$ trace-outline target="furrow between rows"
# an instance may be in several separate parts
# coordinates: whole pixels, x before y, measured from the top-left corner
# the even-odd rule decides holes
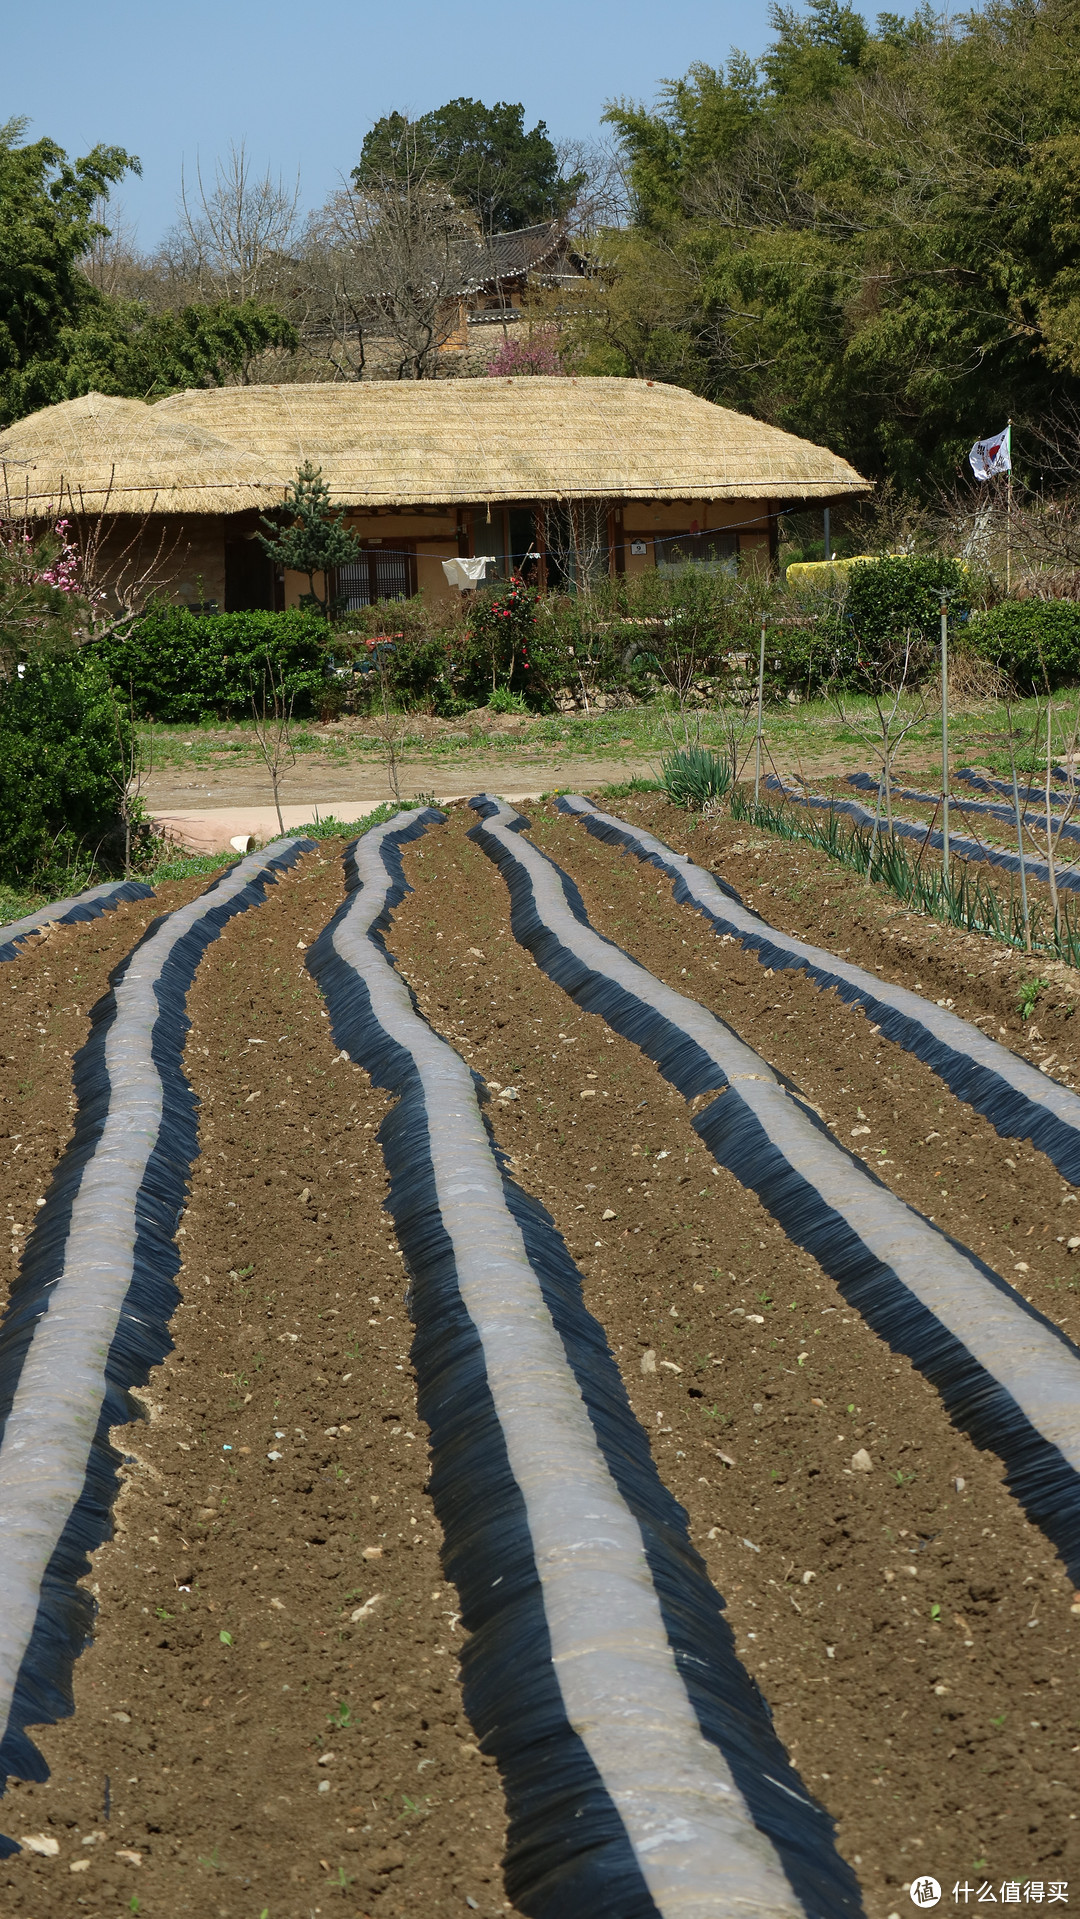
[[[683,1516],[663,1491],[603,1340],[580,1304],[580,1279],[549,1219],[504,1173],[491,1149],[468,1067],[418,1014],[386,955],[380,932],[401,893],[398,848],[440,818],[431,812],[404,816],[366,835],[352,856],[352,895],[310,955],[327,993],[336,1036],[400,1100],[382,1134],[391,1178],[390,1202],[412,1277],[420,1406],[432,1430],[434,1492],[471,1639],[466,1678],[466,1705],[502,1772],[510,1813],[507,1887],[526,1911],[539,1915],[711,1914],[856,1911],[855,1883],[832,1849],[828,1825],[790,1767],[732,1650],[716,1599],[685,1536]]]
[[[839,1820],[842,1848],[858,1869],[869,1901],[893,1900],[928,1846],[962,1861],[970,1844],[1003,1863],[1037,1831],[1040,1857],[1069,1852],[1068,1729],[1058,1709],[1077,1685],[1067,1582],[1052,1552],[1005,1492],[999,1466],[948,1423],[935,1392],[866,1329],[816,1262],[786,1239],[751,1192],[709,1161],[685,1106],[632,1044],[563,996],[511,939],[507,892],[467,842],[457,818],[405,853],[412,893],[396,912],[388,940],[427,1017],[487,1079],[490,1120],[519,1180],[549,1208],[584,1276],[586,1304],[606,1328],[634,1409],[649,1428],[662,1478],[681,1500],[735,1625],[739,1654],[765,1689],[780,1733],[805,1778]],[[992,1751],[1002,1713],[1013,1730],[1007,1757]]]
[[[70,1671],[89,1631],[90,1607],[77,1582],[87,1569],[87,1554],[106,1537],[117,1478],[108,1429],[130,1414],[129,1388],[143,1383],[169,1346],[167,1324],[176,1303],[174,1234],[196,1148],[192,1103],[181,1069],[187,991],[205,949],[232,915],[261,904],[266,888],[310,843],[293,840],[241,863],[192,903],[158,921],[115,974],[73,1070],[78,1112],[73,1139],[56,1172],[26,1249],[18,1282],[0,1329],[0,1774],[42,1779],[46,1772],[24,1729],[70,1711]]]

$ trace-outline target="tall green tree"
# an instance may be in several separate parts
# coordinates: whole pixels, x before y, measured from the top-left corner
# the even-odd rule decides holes
[[[26,119],[12,119],[0,127],[0,383],[7,384],[52,347],[63,328],[77,325],[93,301],[92,291],[79,264],[104,230],[93,209],[126,172],[140,172],[140,162],[121,148],[99,145],[83,158],[70,163],[65,153],[49,138],[25,145]]]
[[[185,388],[241,382],[253,356],[270,348],[293,349],[299,344],[296,329],[271,304],[253,301],[192,306],[154,314],[137,301],[98,300],[88,307],[77,324],[60,326],[48,349],[7,380],[9,418],[88,392],[151,399]]]
[[[871,476],[889,475],[911,491],[954,475],[972,439],[1010,414],[1022,422],[1080,394],[1080,13],[1070,0],[997,0],[958,20],[922,8],[909,20],[883,13],[873,28],[839,0],[812,0],[806,12],[775,6],[773,43],[758,63],[735,54],[723,68],[700,65],[666,87],[655,110],[620,101],[607,109],[627,161],[634,203],[632,227],[607,241],[608,301],[591,298],[592,351],[612,369],[672,378],[841,450]]]
[[[484,233],[508,231],[562,215],[571,207],[584,181],[584,175],[561,176],[559,157],[542,120],[526,132],[523,104],[501,102],[491,107],[462,96],[414,120],[395,112],[379,120],[366,136],[353,178],[358,188],[379,189],[393,184],[403,171],[441,181],[475,213]]]
[[[179,312],[152,313],[139,302],[110,299],[94,288],[81,267],[95,239],[109,234],[96,212],[123,175],[140,170],[138,160],[119,147],[100,146],[73,163],[51,139],[25,144],[25,120],[12,120],[0,129],[0,426],[37,408],[90,391],[147,398],[189,385],[213,385],[241,377],[253,354],[271,347],[290,348],[298,344],[294,328],[274,307],[258,302],[191,305]]]

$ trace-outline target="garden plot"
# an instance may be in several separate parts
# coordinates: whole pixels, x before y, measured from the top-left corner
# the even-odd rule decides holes
[[[187,902],[208,884],[203,878],[161,884],[154,895],[82,923],[54,924],[17,945],[13,962],[0,966],[0,1211],[7,1243],[0,1271],[0,1311],[5,1304],[23,1247],[56,1162],[69,1140],[74,1114],[71,1061],[88,1036],[90,1013],[107,989],[109,976],[159,914]]]
[[[93,1643],[75,1668],[75,1716],[33,1734],[53,1774],[46,1784],[11,1783],[0,1805],[0,1831],[55,1843],[54,1856],[27,1851],[0,1865],[0,1911],[34,1915],[124,1911],[135,1896],[143,1913],[305,1916],[330,1895],[344,1911],[457,1913],[471,1897],[482,1913],[507,1911],[499,1870],[504,1824],[498,1781],[461,1710],[457,1663],[462,1636],[455,1592],[444,1580],[426,1487],[429,1465],[411,1377],[400,1254],[382,1206],[386,1186],[374,1134],[388,1103],[336,1056],[298,941],[312,940],[341,899],[341,862],[311,857],[254,912],[232,922],[207,953],[190,995],[185,1069],[201,1105],[200,1148],[182,1232],[175,1348],[142,1395],[151,1421],[116,1433],[127,1457],[114,1541],[95,1554],[91,1588],[100,1607]]]
[[[1002,839],[1002,828],[1011,829],[1015,848],[1015,806],[970,797],[961,787],[953,787],[950,796],[950,812],[970,831],[981,832],[985,825],[992,838]],[[1075,846],[1069,843],[1080,840],[1080,825],[1072,817],[1072,796],[1064,795],[1055,801],[1051,791],[1050,832],[1060,843],[1065,858],[1075,858]],[[1032,806],[1030,788],[1024,787],[1025,798],[1020,799],[1021,819],[1045,841],[1047,816],[1045,788]],[[941,813],[941,793],[897,784],[893,788],[893,799],[911,803]],[[874,795],[877,807],[878,782],[868,773],[848,775],[846,784],[865,794]],[[966,784],[989,789],[991,783],[970,777]],[[1031,847],[1030,831],[1025,838],[1025,855]],[[997,783],[1012,801],[1013,795],[1003,783]],[[1054,808],[1064,806],[1069,809],[1066,813]]]
[[[306,958],[343,899],[342,866],[325,846],[220,933],[191,987],[185,1071],[201,1104],[199,1148],[182,1234],[175,1346],[144,1392],[151,1420],[115,1434],[128,1455],[115,1539],[95,1554],[96,1638],[75,1669],[75,1716],[33,1734],[53,1769],[48,1783],[9,1785],[0,1830],[51,1842],[0,1864],[0,1909],[21,1915],[154,1912],[306,1919],[313,1910],[399,1915],[511,1911],[500,1870],[507,1824],[497,1767],[478,1752],[457,1675],[464,1622],[429,1492],[428,1432],[418,1416],[402,1261],[377,1129],[395,1102],[336,1046]],[[1070,1590],[1052,1549],[1005,1488],[1001,1464],[951,1426],[933,1389],[866,1327],[818,1266],[703,1147],[687,1105],[634,1046],[573,1004],[513,939],[504,881],[467,834],[476,817],[459,809],[403,851],[409,893],[384,935],[428,1022],[481,1077],[484,1109],[523,1201],[545,1207],[582,1276],[585,1306],[608,1337],[628,1403],[724,1602],[739,1664],[761,1687],[800,1782],[837,1822],[839,1848],[875,1917],[895,1911],[915,1872],[1067,1878],[1079,1870],[1071,1788],[1078,1680]],[[1058,1237],[1065,1183],[1040,1154],[1012,1149],[921,1064],[800,973],[775,977],[672,899],[669,881],[540,809],[533,836],[574,875],[597,929],[719,1014],[810,1095],[832,1125],[873,1126],[851,1146],[897,1162],[896,1189],[1003,1270],[997,1238],[1039,1246],[1019,1281],[1062,1330],[1072,1331],[1072,1263]],[[1003,1025],[1013,989],[956,934],[932,945],[925,924],[881,912],[851,877],[784,849],[767,877],[806,887],[784,910],[820,942],[841,938]],[[727,828],[709,843],[739,890],[768,889],[753,848]],[[1072,1039],[1056,974],[1042,1024]],[[69,1127],[67,1062],[51,1083],[55,1125]],[[648,823],[669,841],[687,825],[650,798]],[[512,1714],[520,1680],[516,1661],[503,1682]],[[63,937],[101,939],[105,921]],[[917,956],[897,958],[899,926]],[[1009,1043],[1030,1041],[1013,1015]]]
[[[967,818],[962,801],[957,801],[952,809],[954,817],[949,836],[952,856],[976,864],[987,864],[1010,874],[1020,874],[1020,860],[1013,843],[1012,849],[997,843],[1006,829],[995,824],[993,834],[982,832],[982,822]],[[770,775],[763,783],[768,791],[783,794],[798,806],[851,821],[859,829],[884,832],[883,815],[844,795],[813,793]],[[944,850],[944,833],[939,824],[941,806],[929,798],[910,797],[904,803],[910,814],[917,814],[921,805],[929,820],[893,814],[893,834],[898,839],[916,842],[939,853]],[[1056,884],[1069,893],[1080,893],[1080,871],[1070,859],[1057,859]],[[1048,862],[1025,854],[1024,866],[1031,880],[1046,882],[1051,878]]]
[[[586,1303],[608,1331],[634,1409],[650,1428],[662,1476],[683,1503],[735,1628],[739,1654],[759,1679],[804,1781],[838,1819],[841,1847],[860,1873],[870,1911],[876,1911],[931,1854],[1005,1859],[1038,1847],[1077,1856],[1068,1786],[1077,1674],[1070,1587],[1052,1551],[1005,1491],[1000,1465],[953,1429],[925,1382],[867,1331],[812,1260],[791,1246],[752,1195],[710,1162],[682,1102],[634,1048],[569,1002],[511,938],[507,892],[491,868],[486,881],[457,820],[404,855],[415,892],[398,911],[388,940],[428,1016],[487,1078],[496,1137],[512,1157],[514,1177],[544,1199],[586,1279]],[[588,841],[578,826],[549,819],[538,832],[583,889],[591,913],[606,892],[609,936],[628,947],[642,898],[641,868]],[[665,882],[668,960],[682,990],[684,908],[673,912]],[[902,1056],[932,1093],[934,1116],[949,1097],[925,1067]],[[1017,1737],[994,1751],[1002,1710]],[[749,958],[726,948],[723,961],[759,975]],[[851,1462],[864,1450],[874,1462],[866,1473]],[[808,1001],[831,1002],[803,981]],[[1007,1774],[1010,1812],[997,1796]]]

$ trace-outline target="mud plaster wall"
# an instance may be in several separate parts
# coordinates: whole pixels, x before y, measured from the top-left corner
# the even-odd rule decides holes
[[[159,514],[140,518],[135,516],[110,522],[99,537],[91,529],[85,538],[93,569],[111,603],[122,604],[128,592],[137,587],[140,600],[157,592],[181,604],[200,604],[214,600],[223,608],[225,589],[224,547],[226,521],[219,515],[188,516]]]
[[[768,550],[769,522],[767,505],[760,501],[641,501],[628,504],[622,513],[626,546],[625,563],[627,575],[636,576],[655,567],[654,534],[687,532],[695,520],[702,529],[733,528],[739,531],[740,551]],[[647,547],[644,554],[632,553],[634,543]]]

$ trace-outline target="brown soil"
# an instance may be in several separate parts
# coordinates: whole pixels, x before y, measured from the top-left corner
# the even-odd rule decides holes
[[[439,1533],[427,1495],[427,1433],[417,1419],[399,1251],[383,1207],[386,1181],[374,1131],[388,1105],[358,1069],[338,1060],[298,941],[310,942],[342,898],[340,846],[308,859],[256,909],[232,921],[204,959],[191,994],[186,1069],[202,1104],[201,1149],[181,1238],[183,1304],[174,1321],[175,1350],[143,1395],[151,1422],[116,1434],[129,1456],[113,1542],[96,1554],[92,1582],[101,1608],[96,1640],[76,1666],[75,1718],[35,1734],[53,1770],[46,1786],[12,1783],[0,1807],[3,1831],[57,1838],[59,1857],[20,1856],[0,1866],[0,1913],[52,1919],[138,1912],[161,1919],[183,1914],[306,1919],[314,1912],[439,1915],[508,1912],[498,1871],[506,1827],[497,1774],[477,1750],[460,1702],[456,1592],[441,1578]],[[67,1102],[66,1062],[50,1106],[59,1135]]]
[[[183,1231],[176,1349],[143,1394],[150,1423],[116,1434],[129,1456],[114,1540],[94,1557],[99,1633],[76,1669],[76,1716],[36,1735],[54,1771],[47,1786],[9,1785],[0,1830],[56,1838],[60,1854],[0,1863],[2,1919],[113,1919],[124,1913],[294,1919],[338,1911],[390,1919],[508,1911],[498,1867],[506,1830],[498,1779],[462,1716],[456,1595],[443,1579],[411,1369],[401,1270],[375,1131],[388,1102],[335,1050],[302,952],[341,900],[340,848],[324,845],[209,948],[191,993],[186,1070],[202,1103],[201,1148]],[[431,1021],[490,1079],[492,1120],[518,1180],[548,1206],[579,1264],[661,1468],[727,1601],[741,1657],[759,1681],[802,1776],[833,1813],[875,1919],[897,1912],[911,1876],[1077,1878],[1078,1622],[1056,1556],[1005,1491],[1001,1466],[951,1427],[932,1388],[870,1333],[819,1269],[703,1149],[684,1103],[638,1052],[568,1000],[513,941],[503,880],[464,835],[474,816],[461,809],[406,854],[415,892],[397,913],[390,940]],[[1075,1268],[1057,1242],[1063,1182],[1040,1155],[1002,1143],[924,1069],[798,975],[773,978],[671,901],[668,882],[539,807],[536,837],[576,876],[599,928],[716,1010],[800,1084],[844,1136],[895,1163],[882,1174],[1000,1267],[1005,1240],[1029,1266],[1024,1290],[1075,1332]],[[1032,966],[899,911],[818,855],[724,825],[710,838],[650,795],[617,808],[723,872],[771,918],[986,1019],[1029,1056],[1043,1040],[1015,1015],[1016,986]],[[0,973],[25,996],[7,1042],[5,1097],[24,1137],[3,1178],[12,1217],[23,1225],[71,1125],[70,1062],[107,973],[161,902],[57,935]],[[1071,992],[1056,968],[1035,1023],[1071,1069]]]
[[[970,1873],[1066,1878],[1080,1866],[1073,1803],[1080,1641],[1061,1564],[1006,1491],[1000,1465],[952,1428],[933,1389],[868,1331],[812,1259],[793,1248],[755,1199],[713,1163],[691,1128],[688,1108],[641,1055],[548,982],[510,935],[506,889],[491,864],[463,837],[469,816],[455,813],[450,826],[407,851],[406,868],[417,890],[397,913],[390,942],[427,1015],[493,1083],[516,1088],[518,1100],[491,1099],[491,1117],[518,1179],[550,1209],[584,1274],[587,1303],[607,1329],[635,1409],[650,1432],[663,1477],[689,1511],[692,1532],[728,1605],[741,1656],[758,1679],[802,1775],[837,1818],[842,1849],[857,1868],[873,1919],[885,1919],[916,1869],[949,1883]],[[619,856],[555,820],[541,834],[584,886],[590,909],[608,899],[607,931],[628,945]],[[874,1460],[870,1472],[852,1471],[851,1458],[862,1447]],[[749,964],[723,948],[723,967]]]
[[[54,1165],[69,1141],[75,1111],[70,1062],[88,1036],[90,1011],[107,989],[109,976],[156,916],[180,906],[212,882],[205,876],[161,885],[153,899],[127,903],[93,921],[55,928],[24,943],[14,959],[0,964],[0,1210],[7,1245],[0,1266],[0,1312],[4,1306],[38,1202],[43,1198]]]
[[[1066,1242],[1080,1234],[1076,1194],[1044,1154],[999,1134],[908,1052],[873,1032],[865,1017],[795,971],[770,972],[737,945],[722,946],[710,924],[688,906],[675,907],[669,882],[633,857],[601,846],[580,824],[536,808],[537,838],[589,888],[593,874],[604,882],[597,903],[597,926],[679,990],[690,991],[800,1086],[838,1136],[903,1198],[961,1238],[1080,1344],[1080,1265]],[[1037,970],[1029,957],[914,914],[813,849],[741,829],[729,821],[694,828],[685,815],[653,795],[617,803],[616,811],[728,880],[772,925],[836,951],[881,978],[919,989],[930,1002],[944,1002],[1022,1057],[1070,1085],[1080,1076],[1080,1035],[1075,1018],[1080,978],[1073,969],[1039,959],[1047,987],[1030,1021],[1019,1016],[1019,989]]]

